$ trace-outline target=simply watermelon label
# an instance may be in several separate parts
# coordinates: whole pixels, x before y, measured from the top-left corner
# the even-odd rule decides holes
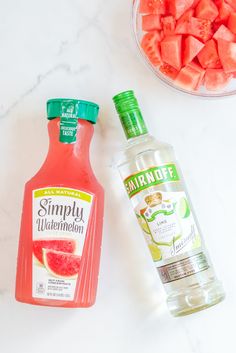
[[[80,270],[81,259],[83,251],[90,214],[93,201],[93,195],[80,190],[60,187],[51,187],[34,190],[32,196],[33,202],[32,206],[33,210],[33,218],[32,277],[32,294],[34,298],[51,299],[73,301],[76,285]]]

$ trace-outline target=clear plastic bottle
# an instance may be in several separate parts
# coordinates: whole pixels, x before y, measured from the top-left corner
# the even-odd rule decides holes
[[[113,99],[128,141],[126,146],[118,163],[120,174],[133,206],[136,216],[144,234],[154,262],[167,294],[167,302],[170,312],[175,316],[183,316],[206,308],[216,304],[223,300],[225,295],[221,284],[216,277],[214,270],[202,238],[200,228],[195,215],[185,186],[180,168],[176,160],[173,149],[170,145],[157,140],[149,134],[133,91],[128,91],[116,95]]]
[[[26,303],[38,305],[64,307],[88,307],[94,304],[96,296],[100,258],[103,221],[104,199],[104,190],[97,180],[90,165],[89,148],[98,114],[99,108],[96,104],[85,101],[69,99],[52,99],[47,102],[48,127],[50,142],[48,154],[42,166],[35,176],[25,184],[25,188],[18,256],[16,283],[16,300]]]

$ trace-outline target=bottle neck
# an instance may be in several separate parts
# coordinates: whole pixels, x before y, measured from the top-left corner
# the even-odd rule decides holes
[[[148,130],[144,121],[141,111],[138,108],[136,109],[125,112],[119,114],[121,123],[127,139],[129,140],[148,134]]]
[[[90,144],[93,134],[94,129],[92,124],[87,121],[79,119],[78,122],[78,128],[75,142],[70,144],[59,142],[60,132],[60,118],[52,119],[48,124],[48,130],[50,142],[49,143],[49,148],[45,164],[50,165],[51,168],[55,167],[59,170],[62,170],[64,174],[68,169],[68,172],[73,173],[71,168],[76,169],[87,168],[91,168],[90,163],[89,156],[89,152]]]

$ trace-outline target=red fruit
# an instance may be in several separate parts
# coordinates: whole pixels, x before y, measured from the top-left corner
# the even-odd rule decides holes
[[[217,18],[216,17],[216,22],[222,24],[226,24],[230,14],[233,10],[229,5],[222,0],[219,5],[218,11],[219,9],[219,14]]]
[[[184,13],[186,11],[192,6],[194,0],[169,0],[169,12],[177,19],[179,19]]]
[[[196,8],[196,17],[203,19],[208,19],[206,20],[214,21],[218,15],[219,13],[218,9],[214,2],[211,0],[200,0]]]
[[[175,80],[175,84],[187,90],[196,90],[196,89],[198,86],[199,81],[200,77],[200,73],[194,69],[190,66],[187,66],[182,68]]]
[[[173,81],[176,78],[179,72],[179,71],[175,69],[175,68],[170,65],[166,63],[163,63],[163,65],[161,65],[159,69],[160,71],[161,72],[166,76],[172,79]]]
[[[200,52],[198,55],[198,59],[200,63],[203,68],[214,68],[214,69],[218,68],[222,68],[222,67],[218,53],[217,48],[216,42],[212,39],[206,43],[204,47]]]
[[[159,66],[161,63],[160,47],[158,39],[159,39],[159,33],[155,32],[149,32],[151,33],[146,33],[143,37],[141,42],[141,46],[146,55],[150,61],[154,66]]]
[[[227,4],[231,6],[235,11],[236,9],[236,1],[234,0],[225,0]]]
[[[204,46],[204,44],[194,37],[193,36],[189,36],[185,39],[184,43],[183,60],[183,64],[186,65],[192,61],[201,50]]]
[[[214,32],[213,38],[217,40],[220,39],[222,39],[230,41],[234,41],[236,37],[228,28],[223,25],[221,25],[215,33]]]
[[[228,21],[228,27],[231,32],[235,34],[236,34],[236,12],[234,12],[230,14]]]
[[[142,30],[144,31],[148,31],[157,30],[162,28],[162,25],[160,19],[160,15],[150,14],[142,16]]]
[[[194,9],[198,4],[200,0],[194,0],[193,4],[192,5],[192,9]]]
[[[192,8],[188,10],[179,18],[179,20],[177,22],[175,32],[177,34],[182,34],[187,33],[188,29],[189,21],[192,16],[193,18],[194,10]]]
[[[166,1],[164,0],[140,0],[139,12],[141,13],[152,14],[165,14],[166,12]]]
[[[175,30],[176,21],[173,16],[167,16],[162,18],[162,22],[164,35],[170,35],[174,34]]]
[[[155,31],[157,40],[159,42],[163,40],[164,38],[164,34],[163,30],[159,30],[161,31]]]
[[[55,277],[57,277],[65,279],[65,278],[69,279],[76,278],[79,272],[81,263],[81,257],[76,255],[47,249],[48,250],[44,250],[43,254],[43,258],[44,264],[48,272]]]
[[[234,75],[228,74],[226,74],[223,69],[207,69],[205,75],[204,83],[207,90],[216,90],[223,89],[229,82],[233,76]]]
[[[55,239],[51,238],[53,239],[38,239],[33,241],[33,253],[36,259],[42,264],[43,264],[43,249],[47,249],[65,252],[66,253],[74,253],[76,249],[76,243],[73,239],[69,239],[63,238]]]
[[[180,22],[187,21],[192,17],[193,17],[194,13],[194,9],[192,8],[188,9],[190,10],[185,11],[183,15],[178,19],[177,23],[179,24]]]
[[[236,43],[229,42],[222,39],[219,39],[218,42],[218,49],[219,55],[223,68],[226,73],[231,73],[236,71]]]
[[[161,43],[161,54],[162,60],[172,66],[178,70],[181,68],[182,64],[181,56],[181,52],[182,36],[180,35],[175,35],[171,36],[165,37]]]
[[[211,38],[212,36],[211,21],[204,19],[200,19],[193,17],[189,19],[189,20],[187,23],[187,32],[184,33],[192,35],[205,42]]]
[[[199,89],[202,84],[205,74],[205,70],[199,65],[194,62],[192,62],[188,64],[188,67],[190,67],[196,71],[200,74],[199,81],[196,87],[196,89]]]

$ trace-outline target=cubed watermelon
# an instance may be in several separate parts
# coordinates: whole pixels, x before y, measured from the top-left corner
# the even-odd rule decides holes
[[[234,0],[225,0],[227,4],[229,4],[236,12],[236,1]]]
[[[166,0],[140,0],[139,12],[141,13],[148,14],[165,14],[166,12]]]
[[[170,65],[166,63],[163,63],[160,67],[159,69],[160,71],[161,72],[166,76],[172,79],[173,81],[176,78],[179,72],[179,71],[175,69],[175,68]]]
[[[141,46],[146,55],[150,61],[154,66],[160,66],[161,64],[160,45],[158,39],[159,39],[159,35],[158,33],[154,31],[155,32],[150,32],[145,34],[143,37],[141,44]]]
[[[199,53],[197,57],[198,57],[199,62],[203,68],[222,68],[222,67],[218,53],[217,46],[217,45],[214,39],[212,39],[207,42],[206,42],[204,47]]]
[[[192,35],[205,42],[211,38],[213,34],[212,31],[211,25],[211,21],[209,20],[192,17],[193,18],[190,18],[188,26],[188,31],[187,33]]]
[[[199,89],[203,82],[205,74],[205,70],[199,65],[197,64],[193,61],[187,65],[189,66],[187,67],[190,67],[196,71],[200,74],[199,79],[199,81],[196,87],[196,89]]]
[[[222,39],[230,41],[234,41],[236,37],[235,34],[230,31],[227,27],[222,24],[214,34],[213,37],[214,39],[219,40],[217,39]]]
[[[228,21],[228,27],[231,32],[235,34],[236,34],[236,12],[234,12],[230,14]]]
[[[219,39],[218,42],[218,49],[219,55],[223,68],[226,73],[231,73],[236,71],[236,43],[231,42],[221,39]]]
[[[175,84],[187,90],[196,90],[197,87],[199,82],[200,77],[200,73],[194,69],[190,66],[184,66],[180,71],[174,82],[175,82]]]
[[[227,23],[230,13],[234,10],[223,0],[221,0],[219,3],[219,7],[218,7],[219,13],[218,17],[216,19],[216,23],[224,24],[228,24]],[[218,6],[218,5],[216,2],[217,6]]]
[[[192,5],[192,9],[196,9],[195,8],[198,4],[200,0],[194,0]]]
[[[172,15],[177,19],[179,19],[184,13],[186,11],[192,6],[194,0],[169,0],[169,10]]]
[[[142,16],[142,29],[143,31],[147,31],[158,30],[162,28],[161,20],[160,19],[160,15],[153,14],[150,14]]]
[[[164,35],[171,35],[175,34],[175,29],[176,21],[174,17],[172,16],[167,16],[162,18],[162,23]]]
[[[225,73],[223,69],[207,69],[205,75],[204,83],[207,90],[213,91],[218,90],[225,88],[233,76],[233,75]]]
[[[192,36],[188,36],[184,41],[183,60],[183,64],[186,65],[192,61],[194,59],[204,46],[204,44],[194,37]]]
[[[187,10],[178,20],[176,24],[175,34],[184,34],[188,33],[189,21],[192,16],[193,18],[194,10],[194,9],[190,8],[192,9]]]
[[[217,17],[219,13],[218,9],[214,2],[211,0],[200,0],[196,8],[196,16],[197,18],[206,19],[212,21],[214,21]]]
[[[161,43],[161,53],[162,61],[174,67],[175,69],[180,70],[182,63],[181,52],[182,54],[182,36],[180,35],[175,35],[171,36],[168,36],[163,39]]]

